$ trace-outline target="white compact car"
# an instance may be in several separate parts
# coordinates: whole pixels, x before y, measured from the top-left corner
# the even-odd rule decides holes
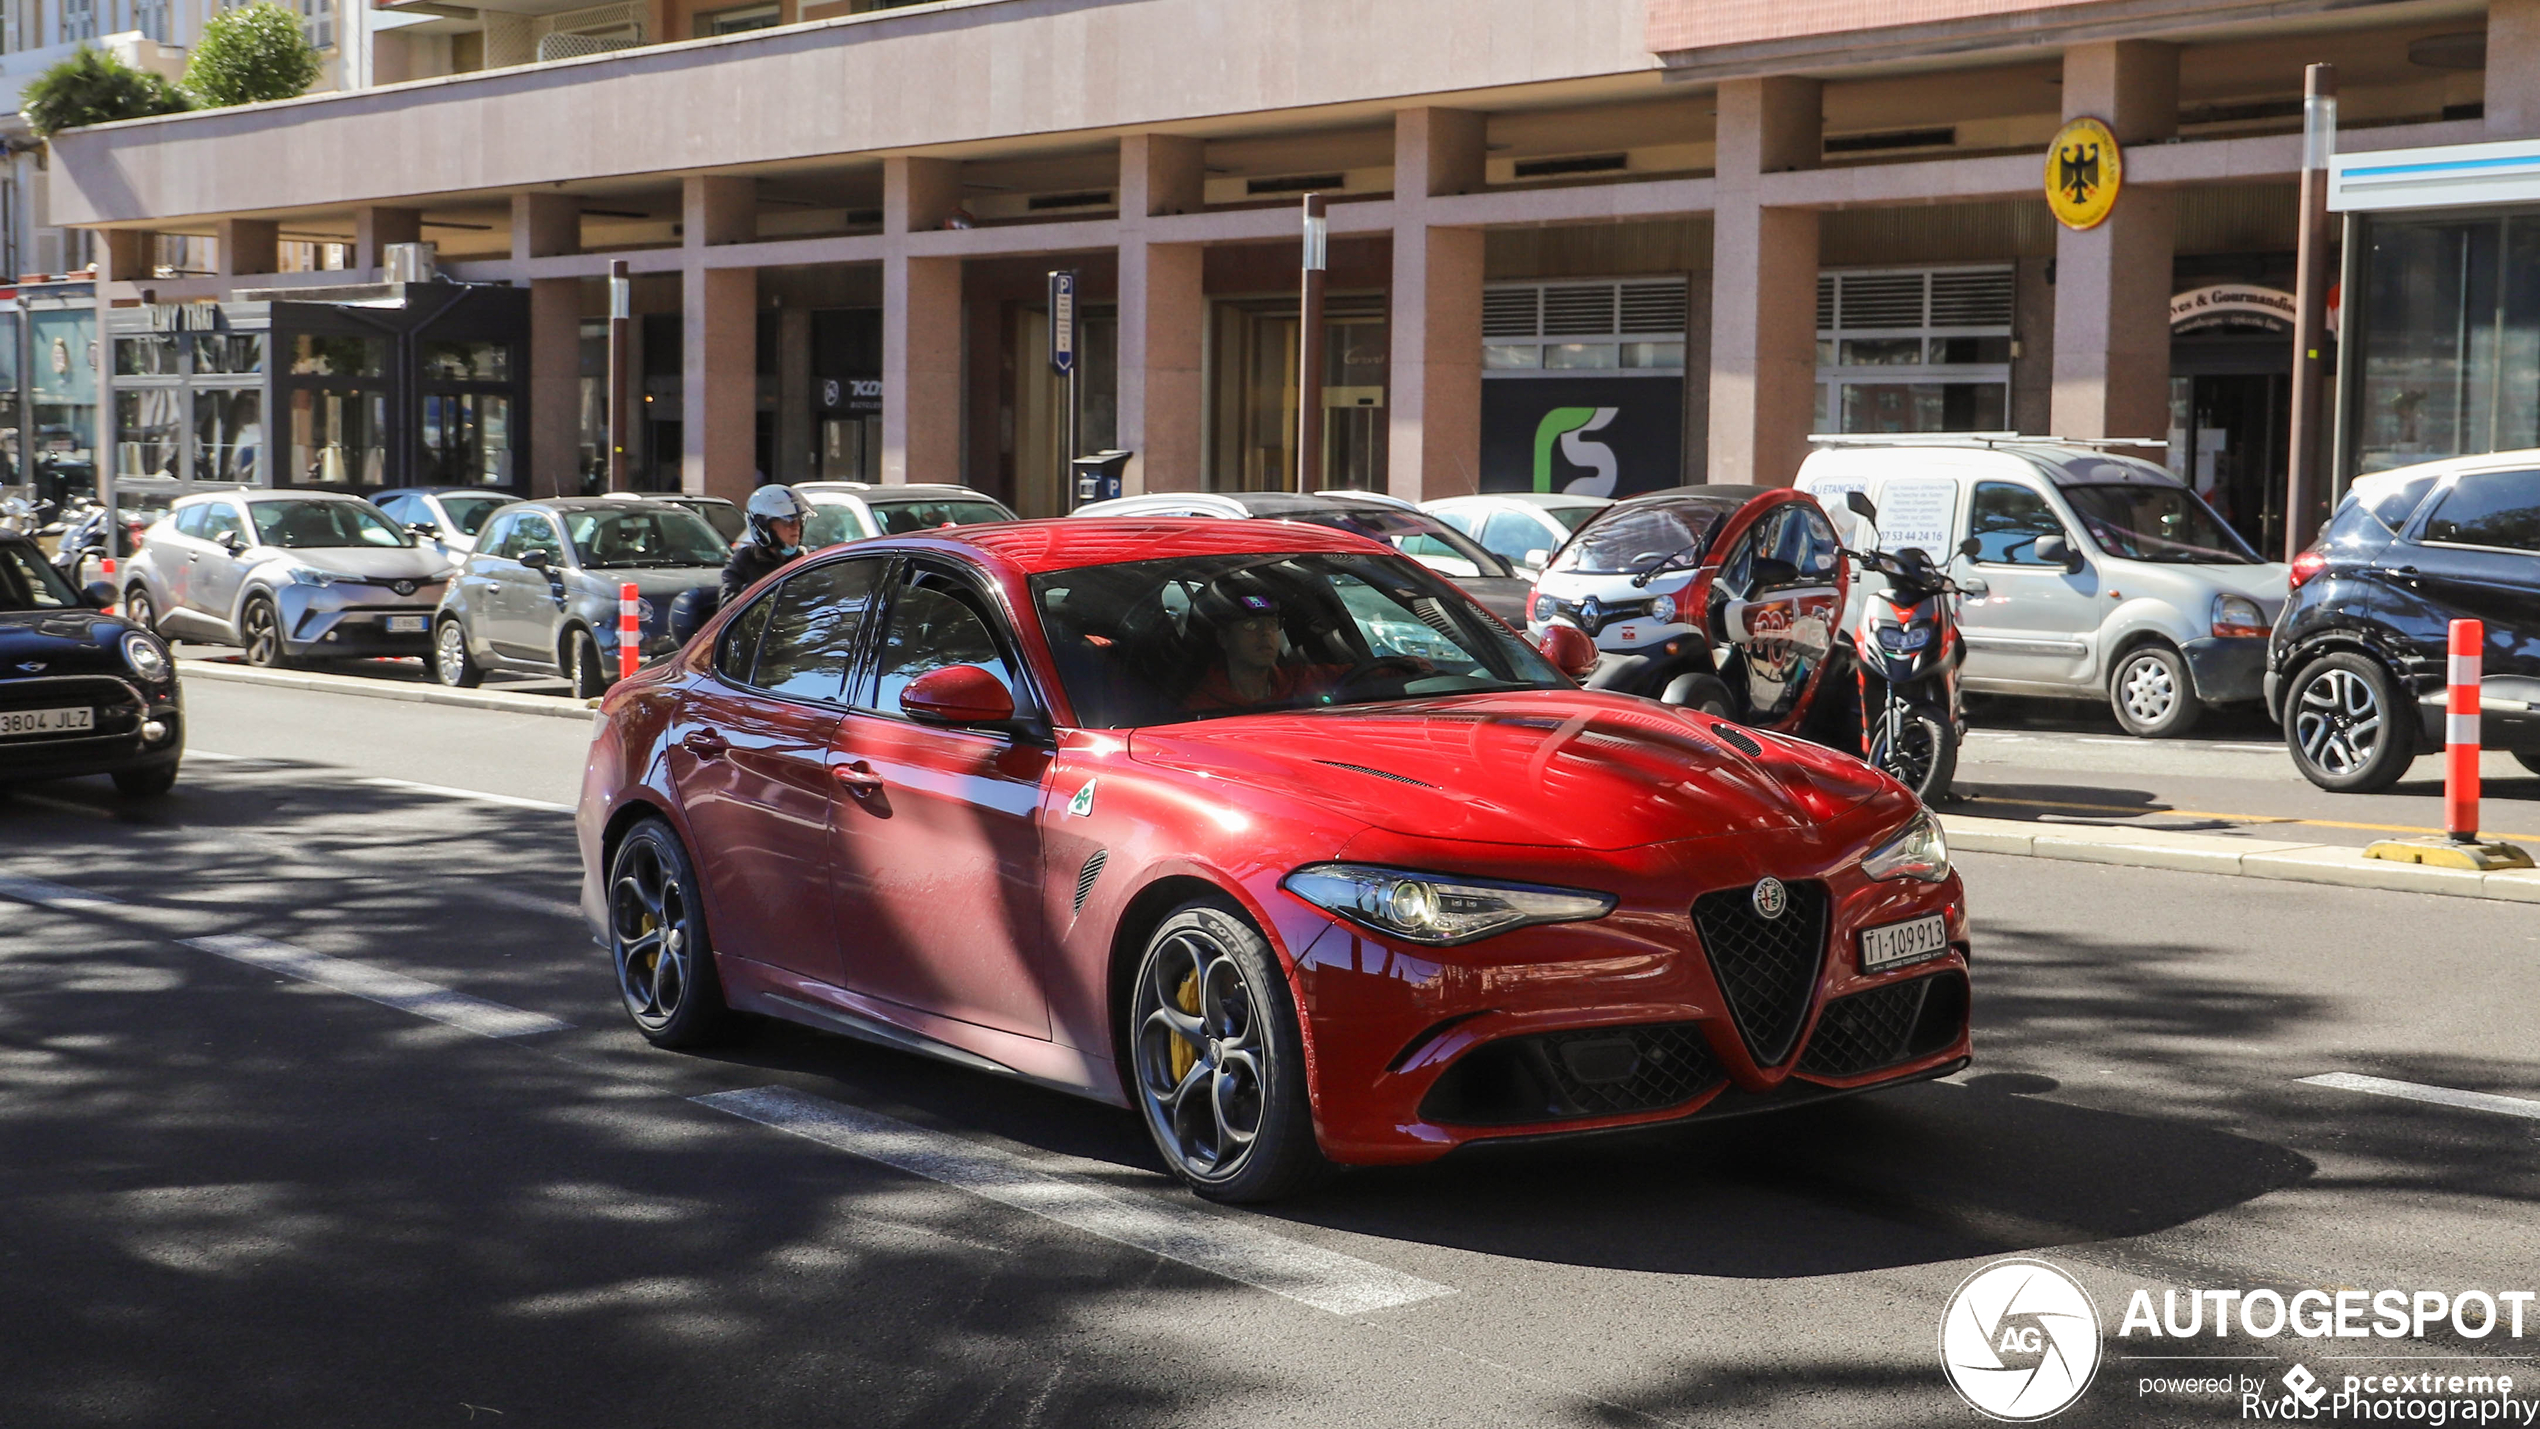
[[[802,482],[792,488],[815,508],[806,522],[803,543],[807,550],[885,534],[901,534],[933,528],[1012,521],[1019,517],[994,497],[966,487],[946,484],[881,484],[858,482]]]
[[[1612,499],[1565,492],[1500,492],[1440,498],[1422,503],[1420,508],[1458,530],[1529,577],[1539,575],[1553,553],[1585,522],[1612,503]]]
[[[2260,699],[2269,633],[2289,594],[2287,566],[2262,558],[2171,472],[2122,449],[2128,445],[2007,436],[1957,436],[1896,439],[1825,437],[1802,466],[1795,485],[1817,497],[1856,548],[1869,536],[1845,505],[1844,493],[1863,490],[1879,511],[1878,542],[1887,551],[1914,546],[1948,562],[1949,575],[1967,592],[1959,616],[1968,652],[1961,683],[1970,692],[2108,700],[2121,726],[2139,737],[2171,737],[2189,732],[2206,706]]]

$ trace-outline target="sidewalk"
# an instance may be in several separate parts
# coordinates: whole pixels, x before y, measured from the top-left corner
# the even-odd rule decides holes
[[[308,671],[270,671],[228,662],[180,658],[176,663],[182,679],[205,679],[313,690],[393,700],[590,721],[594,717],[590,705],[567,698],[482,689],[460,690],[441,686]]]

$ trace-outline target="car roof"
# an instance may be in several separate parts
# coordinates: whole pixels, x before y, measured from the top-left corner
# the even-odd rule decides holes
[[[1392,550],[1364,537],[1313,524],[1228,521],[1220,518],[1052,518],[941,529],[893,541],[917,548],[970,547],[1026,574],[1150,559],[1216,555],[1312,553],[1357,554]]]
[[[510,501],[523,499],[511,492],[491,487],[454,484],[442,485],[420,485],[377,488],[373,493],[374,497],[402,493],[434,496],[447,495],[481,495]]]
[[[298,501],[368,502],[369,496],[321,489],[281,488],[242,488],[228,492],[203,493],[207,497],[233,496],[252,502],[263,502],[287,500]],[[195,499],[190,497],[176,504],[184,504]]]
[[[1442,505],[1454,502],[1501,501],[1549,509],[1569,507],[1600,507],[1614,503],[1614,499],[1567,492],[1490,492],[1474,493],[1423,504],[1424,508],[1431,505]]]
[[[795,491],[820,495],[852,495],[866,500],[919,499],[940,499],[957,496],[994,500],[985,493],[959,484],[925,483],[890,484],[855,482],[806,482],[792,484]]]
[[[566,512],[582,510],[625,510],[640,499],[633,492],[589,496],[541,498],[519,504],[543,510]]]
[[[674,492],[647,492],[604,494],[600,499],[615,497],[632,496],[639,499],[665,501],[677,504],[717,504],[727,506],[737,506],[730,499],[698,493]]]

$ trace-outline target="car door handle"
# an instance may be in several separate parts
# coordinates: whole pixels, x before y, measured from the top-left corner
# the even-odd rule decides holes
[[[729,742],[717,732],[710,729],[700,729],[689,733],[681,741],[682,747],[695,756],[705,759],[718,758],[727,753],[730,747]]]
[[[864,761],[858,760],[831,766],[832,775],[849,793],[860,799],[866,798],[883,789],[883,778]]]

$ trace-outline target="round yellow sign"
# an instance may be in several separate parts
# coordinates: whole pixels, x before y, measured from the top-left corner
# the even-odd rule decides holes
[[[2094,118],[2077,118],[2064,125],[2051,144],[2045,164],[2045,188],[2051,210],[2059,223],[2076,230],[2087,230],[2103,222],[2113,207],[2122,185],[2122,159],[2119,143],[2105,124]]]

